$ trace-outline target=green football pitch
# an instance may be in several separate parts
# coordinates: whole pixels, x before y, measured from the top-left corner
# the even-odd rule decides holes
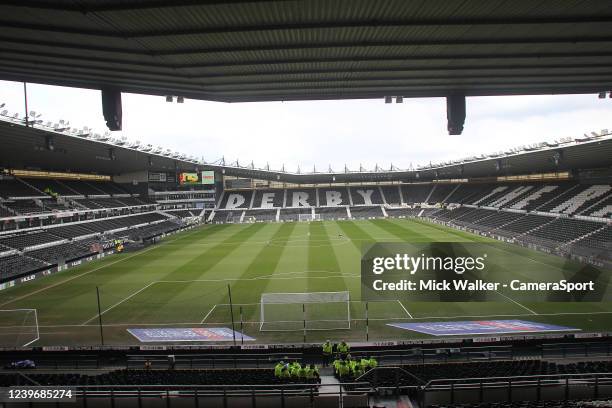
[[[0,310],[37,309],[40,339],[31,345],[95,345],[101,342],[96,291],[99,287],[104,340],[106,344],[135,344],[139,343],[126,329],[135,328],[230,327],[232,323],[227,286],[231,287],[235,327],[261,343],[286,343],[317,342],[325,339],[359,341],[405,340],[429,337],[422,334],[390,327],[387,323],[455,320],[520,319],[573,327],[588,331],[608,331],[612,329],[612,303],[528,303],[500,298],[500,302],[430,303],[411,302],[409,298],[368,304],[366,325],[366,304],[360,301],[360,258],[362,244],[370,242],[493,242],[486,238],[418,220],[408,219],[377,219],[379,220],[206,225],[167,237],[160,243],[135,252],[114,255],[0,292]],[[286,319],[285,331],[261,331],[260,298],[262,293],[301,292],[333,292],[350,291],[350,329],[303,331],[303,311],[291,306],[269,313],[266,318]],[[32,335],[32,313],[0,312],[1,346],[20,345],[27,342]],[[506,251],[564,275],[569,263],[564,259],[507,244]],[[337,306],[308,305],[308,320],[325,320],[328,315],[343,315]],[[308,321],[309,328],[325,328],[314,323]]]

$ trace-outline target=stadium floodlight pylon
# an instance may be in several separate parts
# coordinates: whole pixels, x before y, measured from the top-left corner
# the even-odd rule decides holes
[[[40,339],[40,334],[38,322],[37,309],[0,309],[0,347],[26,347]]]
[[[346,291],[339,292],[316,292],[294,293],[262,293],[260,300],[260,331],[271,331],[275,332],[313,330],[350,330],[351,326],[350,297],[350,292]]]

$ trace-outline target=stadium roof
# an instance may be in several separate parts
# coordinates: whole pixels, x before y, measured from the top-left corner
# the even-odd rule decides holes
[[[415,169],[374,170],[302,173],[265,169],[221,163],[205,163],[182,154],[148,146],[141,146],[126,140],[117,140],[103,136],[53,130],[41,125],[26,127],[21,119],[3,117],[0,121],[0,134],[2,141],[0,152],[0,168],[104,174],[111,175],[148,171],[183,171],[214,170],[230,176],[303,184],[319,183],[370,182],[387,182],[392,181],[413,182],[445,179],[494,177],[599,168],[612,166],[612,134],[606,130],[575,138],[566,138],[553,142],[519,147],[515,149],[425,166]]]
[[[454,93],[465,95],[568,93],[589,93],[612,90],[612,2],[596,0],[468,0],[459,2],[444,0],[409,1],[401,0],[268,1],[248,0],[62,0],[1,0],[0,5],[0,78],[4,79],[100,89],[111,86],[125,92],[165,95],[230,102],[280,100],[447,96]]]

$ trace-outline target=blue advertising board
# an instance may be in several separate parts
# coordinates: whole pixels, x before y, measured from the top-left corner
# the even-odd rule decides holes
[[[480,321],[456,321],[434,322],[406,323],[390,323],[387,325],[406,330],[410,330],[434,336],[471,335],[503,334],[524,333],[550,332],[573,331],[579,331],[580,329],[573,328],[542,323],[519,320],[484,320]]]
[[[210,342],[233,341],[234,333],[236,340],[252,341],[256,340],[239,332],[235,332],[228,328],[138,328],[134,329],[128,329],[128,332],[138,339],[141,342]]]

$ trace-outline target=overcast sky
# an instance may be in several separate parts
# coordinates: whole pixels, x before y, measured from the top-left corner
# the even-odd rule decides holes
[[[129,139],[160,146],[213,161],[225,156],[226,161],[240,160],[240,164],[249,164],[252,159],[259,168],[268,162],[275,170],[285,164],[287,170],[295,171],[298,165],[305,171],[311,171],[314,165],[320,170],[326,170],[330,164],[334,170],[342,170],[345,164],[355,171],[361,165],[371,169],[377,164],[387,169],[391,163],[400,168],[491,152],[526,144],[578,135],[612,127],[612,99],[599,100],[596,95],[488,97],[468,98],[466,123],[462,136],[447,135],[445,100],[441,98],[405,99],[403,104],[384,104],[383,100],[276,102],[229,104],[186,99],[185,104],[167,103],[163,97],[128,94],[123,94],[123,132],[112,132],[117,136],[124,135]],[[71,125],[80,128],[87,126],[102,134],[106,129],[102,116],[100,91],[28,84],[29,109],[41,113],[44,121],[69,120]],[[10,112],[24,112],[22,83],[0,81],[0,100]]]

